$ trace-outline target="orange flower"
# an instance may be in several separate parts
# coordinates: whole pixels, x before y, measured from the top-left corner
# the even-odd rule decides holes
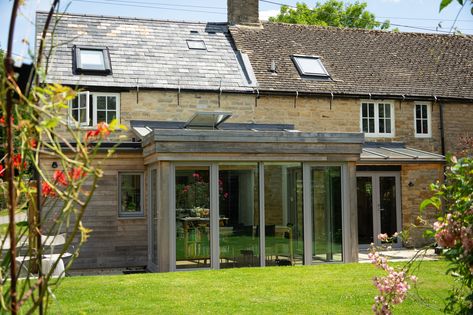
[[[56,196],[56,193],[52,188],[47,182],[43,182],[42,185],[41,190],[42,188],[42,196],[45,197],[52,197]]]
[[[68,184],[68,182],[66,176],[63,171],[57,170],[56,170],[53,175],[53,180],[64,186],[67,186]]]
[[[97,126],[97,129],[95,130],[88,131],[85,136],[85,140],[86,142],[90,140],[91,138],[95,138],[99,136],[100,136],[101,139],[105,139],[106,137],[110,135],[111,132],[108,125],[104,122],[100,122]]]

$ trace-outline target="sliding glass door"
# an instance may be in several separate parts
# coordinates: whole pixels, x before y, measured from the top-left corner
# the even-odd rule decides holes
[[[219,221],[218,225],[219,231],[220,268],[247,267],[260,266],[260,239],[258,231],[259,223],[259,189],[258,163],[237,163],[225,164],[221,163],[219,167],[218,187],[219,193]]]
[[[212,226],[211,220],[210,185],[210,166],[176,166],[175,171],[175,232],[176,269],[199,268],[209,268],[211,264],[210,233]]]

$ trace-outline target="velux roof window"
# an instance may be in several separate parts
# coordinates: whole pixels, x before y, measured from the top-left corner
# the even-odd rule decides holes
[[[329,78],[330,76],[320,60],[320,57],[316,56],[293,55],[292,58],[301,76],[326,78]]]
[[[206,50],[207,48],[205,42],[202,40],[187,40],[187,44],[189,49],[198,50]]]
[[[111,74],[111,66],[109,54],[108,49],[103,47],[74,46],[73,51],[73,60],[74,72],[78,74],[97,74],[106,75]]]

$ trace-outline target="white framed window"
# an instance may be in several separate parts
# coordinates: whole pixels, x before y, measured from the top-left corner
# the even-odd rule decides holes
[[[367,137],[394,137],[394,111],[393,102],[381,101],[366,100],[361,102],[360,115],[360,126],[361,132],[364,132]]]
[[[422,138],[426,138],[431,137],[431,104],[427,102],[416,102],[414,106],[414,123],[415,137]]]
[[[73,45],[73,68],[75,74],[102,75],[109,75],[112,73],[111,64],[108,48],[105,47],[81,46]]]
[[[118,192],[119,200],[118,199],[119,212],[118,213],[119,217],[144,217],[144,194],[143,173],[139,172],[118,172]]]
[[[120,93],[112,93],[92,92],[86,91],[84,92],[80,92],[76,98],[69,102],[69,122],[72,126],[77,124],[82,127],[92,127],[97,125],[98,123],[103,122],[109,123],[114,119],[120,120]]]

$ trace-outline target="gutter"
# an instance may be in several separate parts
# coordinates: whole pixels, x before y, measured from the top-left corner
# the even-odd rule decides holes
[[[449,97],[417,95],[384,94],[362,93],[347,93],[325,92],[308,92],[292,90],[277,90],[256,88],[251,86],[232,89],[224,89],[220,87],[205,89],[200,88],[156,87],[146,87],[140,86],[140,91],[157,91],[190,92],[213,93],[244,94],[252,94],[260,96],[288,96],[295,97],[296,95],[299,97],[303,96],[310,97],[324,97],[331,98],[334,96],[342,98],[378,99],[391,99],[404,101],[408,100],[415,101],[443,101],[444,103],[451,102],[473,103],[473,98]],[[136,86],[119,86],[115,87],[111,86],[106,87],[102,86],[92,86],[82,85],[80,86],[68,84],[63,84],[66,86],[84,89],[89,91],[102,92],[123,92],[136,91]]]

